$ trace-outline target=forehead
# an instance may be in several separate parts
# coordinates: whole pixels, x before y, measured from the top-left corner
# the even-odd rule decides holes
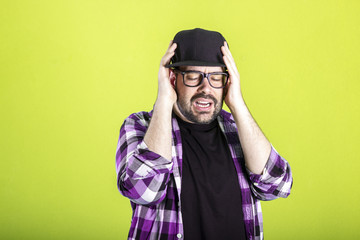
[[[224,69],[222,67],[216,66],[180,66],[179,69],[183,71],[199,71],[207,73],[212,72],[222,72]]]

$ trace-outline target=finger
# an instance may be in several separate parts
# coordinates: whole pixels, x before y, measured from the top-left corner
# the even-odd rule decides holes
[[[224,56],[224,61],[231,76],[238,78],[239,78],[239,74],[237,70],[236,65],[232,64],[233,62],[227,57],[229,56]]]
[[[162,59],[168,59],[174,55],[175,53],[175,51],[167,51],[163,57]]]
[[[173,51],[172,53],[168,53],[165,55],[163,57],[161,61],[161,64],[164,66],[168,64],[175,53]]]
[[[221,50],[223,54],[223,56],[226,56],[230,61],[234,61],[232,57],[230,55],[225,46],[223,46],[222,45]]]
[[[167,51],[163,57],[161,62],[163,66],[164,65],[165,65],[169,63],[171,58],[175,53],[175,48],[176,50],[177,45],[176,43],[172,43],[171,47],[170,45]]]
[[[173,40],[171,40],[169,44],[168,49],[170,48],[173,42]]]
[[[227,41],[226,43],[226,40],[224,45],[229,53],[231,54]]]
[[[228,56],[232,59],[234,59],[229,49],[227,42],[225,40],[224,45],[224,50],[223,51],[228,55],[230,55]]]
[[[171,44],[167,50],[167,52],[171,52],[175,51],[176,47],[177,47],[177,43],[171,43]]]
[[[171,40],[169,45],[162,59],[166,58],[167,54],[168,56],[170,52],[170,54],[176,49],[177,45],[176,43],[173,43],[173,40]]]
[[[232,65],[230,61],[226,55],[224,56],[223,57],[224,61],[228,71],[231,76],[236,76]]]
[[[237,76],[239,76],[235,62],[233,58],[230,54],[231,54],[227,48],[226,50],[226,46],[224,46],[220,49],[222,49],[224,57],[226,57],[228,59],[229,63],[232,67]]]
[[[228,55],[228,51],[227,53],[225,46],[222,46],[221,49],[223,56],[227,56]]]
[[[227,53],[231,54],[229,50],[229,47],[226,41],[224,41],[224,47]]]
[[[227,63],[228,67],[227,65],[228,68],[233,68],[233,65],[235,65],[235,63],[231,57],[224,51],[226,51],[224,46],[222,49],[224,52],[223,57],[224,61],[226,60],[228,64]]]

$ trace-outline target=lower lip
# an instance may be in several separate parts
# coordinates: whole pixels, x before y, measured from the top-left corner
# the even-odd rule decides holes
[[[209,112],[211,110],[212,106],[211,102],[207,107],[203,107],[199,105],[195,102],[194,101],[193,105],[197,112]]]

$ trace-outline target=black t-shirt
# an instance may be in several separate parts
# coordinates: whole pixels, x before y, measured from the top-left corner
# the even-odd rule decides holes
[[[177,118],[179,123],[183,149],[182,180],[181,195],[183,223],[184,227],[184,238],[187,240],[199,240],[203,239],[210,240],[217,240],[221,239],[232,240],[246,239],[245,228],[242,208],[241,193],[237,175],[235,168],[226,139],[220,128],[217,119],[209,124],[191,124]]]

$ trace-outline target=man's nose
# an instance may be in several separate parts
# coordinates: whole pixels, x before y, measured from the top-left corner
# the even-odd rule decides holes
[[[207,77],[204,77],[204,78],[198,89],[203,92],[207,93],[211,92],[212,87],[211,86]]]

